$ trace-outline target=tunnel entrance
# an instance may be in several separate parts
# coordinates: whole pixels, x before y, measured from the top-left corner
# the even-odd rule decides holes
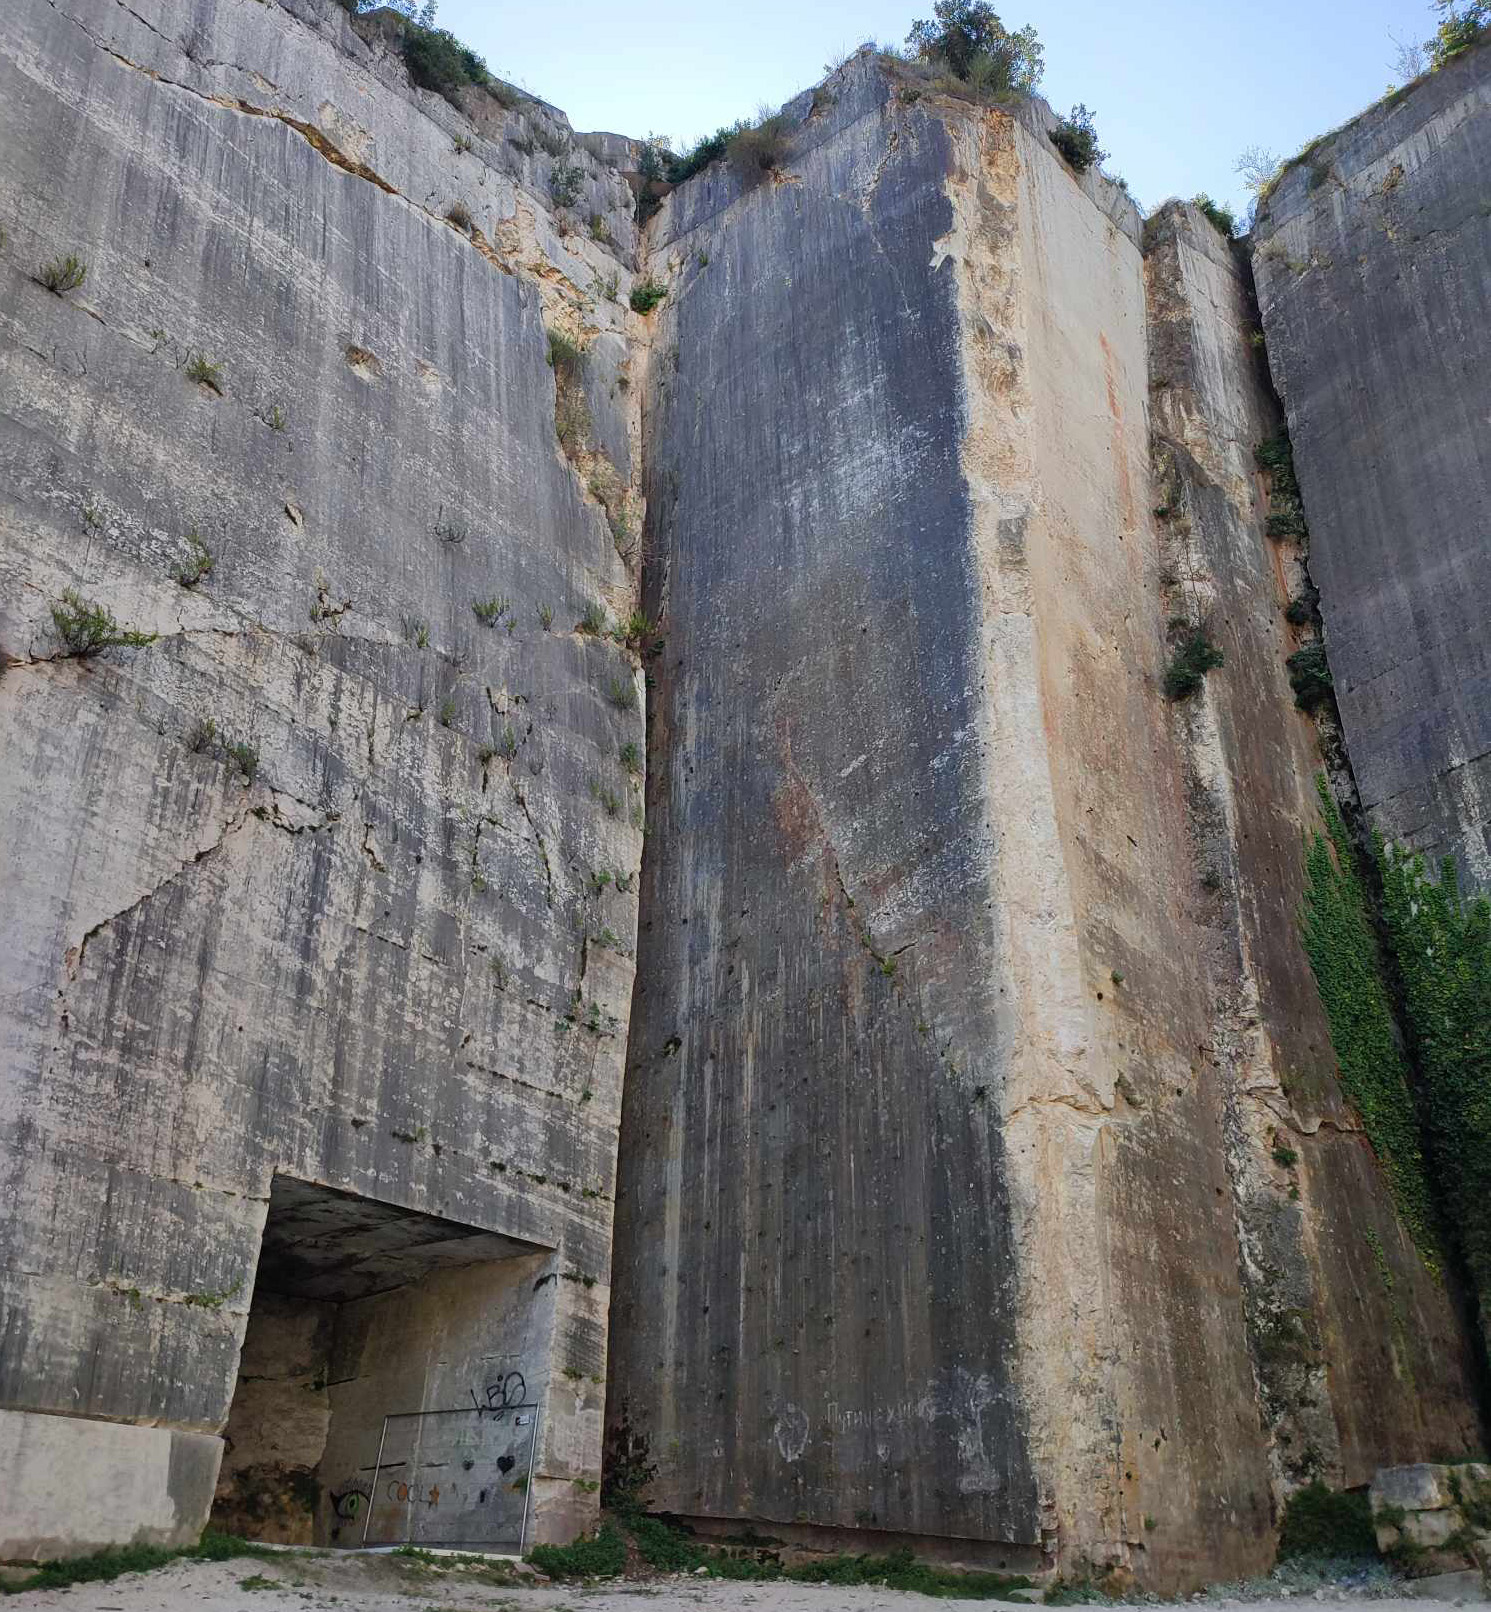
[[[552,1345],[552,1293],[550,1248],[277,1174],[272,1189],[210,1527],[265,1541],[350,1547],[407,1543],[519,1550],[526,1532],[528,1490]]]

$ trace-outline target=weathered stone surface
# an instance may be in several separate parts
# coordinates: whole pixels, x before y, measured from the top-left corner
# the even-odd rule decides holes
[[[1422,1579],[1459,1579],[1473,1567],[1484,1594],[1491,1594],[1491,1466],[1474,1461],[1447,1466],[1422,1463],[1380,1470],[1371,1481],[1370,1500],[1379,1548],[1407,1574]]]
[[[211,1508],[222,1448],[220,1440],[208,1434],[100,1422],[0,1408],[0,1455],[6,1470],[23,1478],[0,1506],[0,1560],[46,1559],[99,1548],[122,1541],[178,1547],[196,1541]]]
[[[1483,181],[1491,156],[1491,48],[1481,45],[1317,143],[1282,176],[1260,214],[1253,251],[1269,359],[1286,411],[1310,529],[1312,574],[1319,589],[1336,694],[1362,799],[1382,832],[1435,856],[1452,853],[1475,886],[1491,889],[1491,662],[1485,624],[1491,605],[1487,512],[1491,507],[1490,385],[1480,341],[1491,319],[1491,212]]]
[[[559,450],[544,323],[612,337],[613,370],[636,320],[593,286],[614,275],[624,299],[633,230],[625,181],[580,152],[585,196],[623,255],[551,208],[554,114],[474,100],[477,122],[410,86],[398,60],[355,34],[340,7],[27,0],[9,15],[1,56],[0,306],[0,874],[7,920],[0,980],[1,1404],[215,1435],[228,1415],[275,1171],[545,1249],[543,1426],[533,1507],[540,1532],[567,1537],[595,1507],[600,1406],[547,1390],[562,1368],[603,1378],[612,1185],[642,820],[617,752],[643,735],[640,708],[610,697],[637,677],[621,647],[571,629],[593,599],[627,609],[633,587],[598,504]],[[85,660],[65,656],[50,610],[69,587],[157,640]],[[87,282],[65,298],[36,283],[40,265],[70,252],[87,262]],[[214,568],[193,588],[173,580],[197,533]],[[433,1379],[410,1390],[416,1409],[456,1387]],[[211,386],[190,379],[191,358],[221,365]],[[491,627],[472,606],[510,601]],[[371,1462],[372,1425],[348,1459]]]
[[[1060,163],[1039,103],[1014,116],[896,92],[863,55],[802,102],[786,172],[749,190],[722,164],[675,191],[654,225],[652,268],[671,285],[653,346],[646,468],[653,522],[648,599],[666,629],[653,701],[651,833],[625,1115],[613,1325],[612,1431],[647,1439],[657,1503],[684,1514],[849,1530],[851,1539],[957,1536],[969,1560],[1115,1564],[1157,1584],[1257,1569],[1270,1559],[1273,1504],[1302,1475],[1362,1483],[1385,1457],[1468,1447],[1475,1434],[1464,1341],[1444,1295],[1420,1263],[1333,1078],[1329,1039],[1293,924],[1321,754],[1287,687],[1283,603],[1251,449],[1274,425],[1239,265],[1196,212],[1170,212],[1141,256],[1137,215],[1113,185]],[[1173,708],[1160,697],[1168,619],[1209,619],[1228,660],[1195,703]]]
[[[480,1478],[410,1476],[503,1459],[501,1503],[531,1538],[566,1538],[594,1517],[610,1328],[611,1428],[646,1440],[657,1503],[717,1530],[763,1520],[785,1537],[1015,1568],[1115,1568],[1159,1588],[1263,1567],[1280,1498],[1308,1477],[1359,1485],[1383,1462],[1465,1454],[1478,1439],[1465,1337],[1401,1226],[1334,1067],[1295,921],[1322,747],[1284,675],[1299,560],[1268,544],[1253,446],[1275,428],[1243,265],[1194,208],[1167,207],[1145,228],[1120,188],[1059,160],[1043,103],[996,111],[904,88],[866,53],[789,107],[790,158],[753,187],[723,162],[671,193],[643,242],[631,217],[638,142],[574,135],[556,108],[466,88],[455,106],[409,87],[389,15],[352,22],[332,1],[23,0],[0,49],[0,276],[0,876],[8,921],[0,974],[0,1438],[33,1505],[0,1525],[14,1555],[193,1533],[215,1493],[218,1519],[293,1540],[369,1538],[432,1537],[436,1488],[476,1543],[496,1503]],[[68,656],[53,610],[71,588],[155,641]],[[1161,695],[1175,619],[1204,625],[1226,657],[1191,701]],[[62,1459],[131,1474],[84,1528],[33,1471]],[[594,605],[630,612],[641,558],[660,639],[576,630]],[[652,705],[652,818],[636,979],[642,696]],[[58,296],[35,276],[74,251],[88,279]],[[669,287],[646,323],[625,306],[640,271]],[[467,1413],[454,1439],[405,1412]],[[401,1477],[373,1465],[388,1416]],[[554,204],[559,164],[578,165],[576,201]],[[630,1015],[624,1158],[615,1168]],[[610,1318],[612,1192],[621,1221]]]

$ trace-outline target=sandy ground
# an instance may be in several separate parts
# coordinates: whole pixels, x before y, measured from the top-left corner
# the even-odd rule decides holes
[[[668,1578],[630,1584],[563,1587],[492,1582],[477,1570],[458,1567],[443,1569],[392,1556],[347,1557],[298,1552],[219,1563],[181,1562],[156,1572],[124,1576],[111,1582],[9,1596],[3,1604],[20,1612],[52,1608],[68,1612],[380,1612],[748,1612],[999,1612],[1017,1603],[959,1599],[933,1600],[914,1594],[874,1588],[834,1588],[783,1583],[743,1584]],[[1433,1604],[1418,1600],[1338,1600],[1332,1595],[1329,1604],[1340,1612],[1426,1612]],[[1295,1599],[1249,1603],[1248,1612],[1299,1612],[1315,1598],[1303,1594]]]

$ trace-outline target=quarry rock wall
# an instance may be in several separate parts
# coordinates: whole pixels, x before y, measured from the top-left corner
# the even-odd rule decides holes
[[[1484,332],[1491,317],[1491,206],[1484,183],[1491,123],[1491,48],[1483,43],[1314,144],[1285,171],[1261,208],[1254,236],[1254,262],[1269,360],[1287,415],[1310,531],[1310,567],[1320,598],[1335,692],[1362,801],[1378,830],[1434,859],[1451,854],[1472,887],[1491,890],[1487,800],[1491,777],[1491,662],[1484,625],[1491,605],[1491,570],[1485,563],[1491,470]]]
[[[503,1459],[501,1503],[533,1539],[567,1539],[596,1518],[602,1434],[654,1472],[645,1499],[708,1530],[1042,1572],[1117,1571],[1158,1590],[1266,1568],[1281,1500],[1302,1482],[1363,1486],[1380,1464],[1461,1458],[1479,1447],[1473,1363],[1453,1295],[1406,1232],[1338,1070],[1298,924],[1322,772],[1352,787],[1338,732],[1293,704],[1289,602],[1318,582],[1350,758],[1378,824],[1479,867],[1475,369],[1444,349],[1428,371],[1413,298],[1473,326],[1484,219],[1465,204],[1484,50],[1335,137],[1322,181],[1285,173],[1259,232],[1265,359],[1248,259],[1191,205],[1141,216],[1120,186],[1061,160],[1043,102],[982,108],[865,51],[788,106],[786,156],[771,172],[715,161],[635,224],[639,147],[499,85],[438,96],[411,85],[391,14],[352,19],[331,0],[21,0],[0,56],[0,864],[0,1447],[22,1503],[0,1506],[0,1558],[193,1537],[207,1518],[295,1541],[453,1540],[416,1494],[414,1413],[472,1417],[439,1449]],[[1287,407],[1314,546],[1272,542],[1255,447],[1280,428],[1270,363]],[[1413,469],[1395,434],[1438,463],[1423,524],[1393,523]],[[1222,658],[1184,699],[1165,688],[1177,649],[1204,639]],[[480,1529],[496,1498],[442,1478],[452,1529]],[[667,291],[647,317],[627,305],[643,274]],[[385,1415],[408,1471],[384,1484]],[[140,638],[83,654],[90,626]]]
[[[643,739],[640,672],[619,643],[574,629],[592,604],[625,616],[636,581],[592,486],[609,442],[615,508],[637,497],[629,444],[639,425],[625,380],[639,323],[624,307],[636,239],[627,184],[576,146],[550,109],[466,91],[473,115],[414,87],[376,29],[364,40],[337,6],[26,0],[9,14],[0,65],[0,659],[0,877],[5,913],[0,1054],[0,1406],[17,1487],[64,1435],[86,1465],[91,1427],[142,1471],[187,1472],[170,1439],[221,1450],[275,1172],[494,1234],[546,1269],[525,1291],[546,1329],[529,1537],[570,1537],[597,1506],[613,1185],[642,825],[639,795],[620,756]],[[195,1533],[212,1498],[212,1473],[139,1501],[46,1518],[7,1511],[0,1556]],[[588,478],[561,452],[546,324],[603,345],[614,371],[577,436]],[[154,641],[82,658],[67,651],[53,616],[69,592]],[[383,1411],[436,1408],[484,1387],[425,1381],[413,1356]],[[63,296],[38,283],[44,266],[70,253],[86,264],[86,281]],[[381,1411],[370,1405],[347,1464],[371,1470]],[[553,203],[553,166],[579,168],[574,205]]]
[[[655,1503],[714,1525],[763,1522],[788,1539],[826,1529],[862,1548],[904,1539],[986,1566],[1115,1565],[1159,1586],[1266,1566],[1279,1498],[1309,1476],[1355,1485],[1410,1449],[1469,1448],[1477,1435],[1464,1337],[1450,1302],[1399,1224],[1379,1169],[1336,1084],[1329,1039],[1295,924],[1323,754],[1288,689],[1285,561],[1264,536],[1266,497],[1251,451],[1276,425],[1243,263],[1195,209],[1168,207],[1145,229],[1117,186],[1071,172],[1052,149],[1044,106],[987,112],[905,85],[864,54],[788,110],[796,125],[783,170],[754,184],[717,166],[671,195],[648,239],[671,294],[658,319],[645,425],[652,553],[646,591],[666,643],[654,669],[649,847],[623,1130],[609,1425],[656,1466]],[[1198,697],[1171,703],[1161,685],[1178,629],[1203,625],[1226,657]]]

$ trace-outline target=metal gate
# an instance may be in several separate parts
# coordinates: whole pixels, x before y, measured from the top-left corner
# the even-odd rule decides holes
[[[459,1409],[387,1414],[384,1418],[363,1529],[363,1543],[499,1549],[521,1553],[525,1542],[538,1418],[537,1402],[529,1400],[522,1376],[514,1371],[486,1391],[486,1399]]]

